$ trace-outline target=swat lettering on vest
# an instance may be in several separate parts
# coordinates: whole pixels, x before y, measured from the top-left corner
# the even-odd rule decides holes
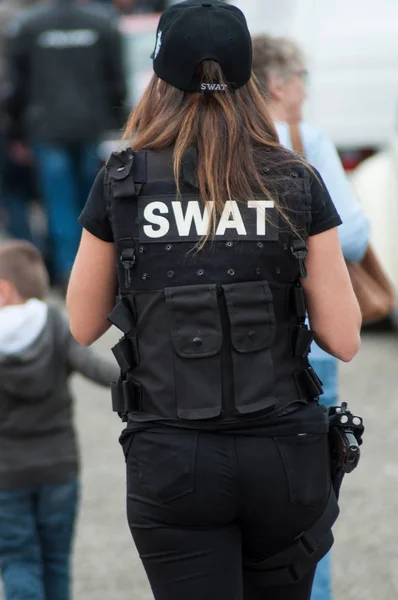
[[[211,207],[205,207],[197,196],[184,196],[182,201],[175,201],[174,197],[148,197],[140,196],[138,209],[139,215],[139,237],[142,242],[158,242],[163,241],[172,242],[192,241],[196,242],[206,235],[209,225]],[[253,200],[244,205],[234,201],[226,202],[223,212],[218,219],[215,234],[215,240],[265,240],[274,241],[278,239],[278,220],[274,202],[267,200]]]

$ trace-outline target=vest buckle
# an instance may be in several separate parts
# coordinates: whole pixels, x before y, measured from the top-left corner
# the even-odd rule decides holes
[[[302,278],[307,278],[307,270],[304,261],[308,254],[308,249],[307,245],[302,239],[296,239],[292,241],[290,249],[294,257],[298,260],[299,264],[300,274]]]
[[[120,260],[125,270],[125,285],[128,290],[131,284],[131,271],[135,265],[136,261],[136,253],[134,248],[124,248],[121,254]]]

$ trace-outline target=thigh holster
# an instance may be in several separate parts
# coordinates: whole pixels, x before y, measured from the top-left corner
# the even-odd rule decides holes
[[[338,516],[339,510],[334,491],[331,490],[327,506],[319,519],[306,531],[297,536],[293,544],[289,547],[262,561],[244,560],[245,575],[254,579],[257,585],[261,585],[265,587],[279,586],[297,583],[325,556],[332,546],[334,541],[331,528]]]

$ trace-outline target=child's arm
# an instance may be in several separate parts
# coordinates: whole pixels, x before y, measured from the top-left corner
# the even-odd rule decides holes
[[[70,334],[68,353],[68,362],[71,370],[76,371],[100,385],[109,387],[111,382],[118,381],[120,374],[120,369],[113,357],[111,359],[105,358],[94,351],[90,348],[79,345]]]

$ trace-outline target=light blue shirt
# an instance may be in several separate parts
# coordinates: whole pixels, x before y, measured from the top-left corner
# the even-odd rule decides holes
[[[370,223],[356,199],[351,186],[345,173],[335,146],[333,142],[326,133],[314,126],[303,122],[300,126],[302,141],[307,161],[317,169],[323,179],[343,223],[338,229],[340,241],[345,259],[349,261],[358,262],[363,258],[369,242],[370,232]],[[285,123],[275,123],[281,144],[287,148],[292,150],[289,128]],[[331,356],[322,350],[314,343],[311,349],[311,359],[334,360]]]

